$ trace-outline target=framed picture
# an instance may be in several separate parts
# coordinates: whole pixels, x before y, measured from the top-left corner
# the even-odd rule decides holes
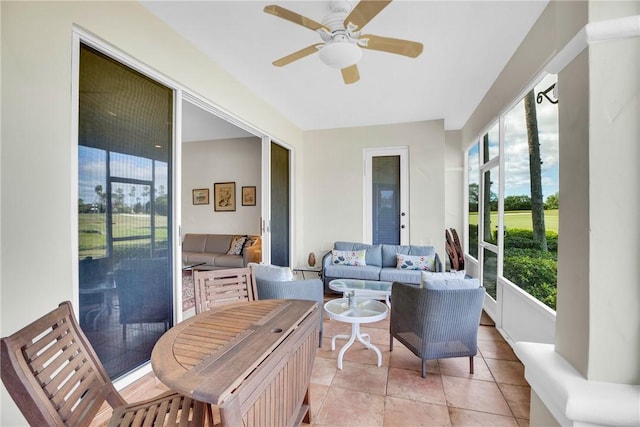
[[[193,205],[204,205],[209,204],[209,189],[193,189],[192,192],[192,201]]]
[[[242,205],[245,206],[255,206],[256,204],[256,187],[254,186],[243,186],[242,189]]]
[[[235,182],[224,182],[220,183],[214,183],[214,211],[235,211],[236,209],[235,186]]]

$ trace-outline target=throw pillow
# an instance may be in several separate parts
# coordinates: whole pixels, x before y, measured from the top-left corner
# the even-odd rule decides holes
[[[424,282],[424,288],[434,290],[450,290],[471,289],[475,289],[480,287],[480,283],[479,279],[475,278],[467,279],[448,279],[435,280],[431,279]]]
[[[396,254],[396,258],[397,262],[396,267],[397,269],[410,270],[422,270],[433,271],[435,262],[435,256],[431,255],[417,256],[413,256],[401,254]]]
[[[242,248],[242,253],[244,253],[244,249],[245,249],[254,245],[255,245],[258,239],[258,237],[256,236],[246,236],[246,239]]]
[[[294,280],[292,272],[290,268],[266,264],[249,263],[248,265],[251,269],[256,279],[256,280],[275,281],[279,282],[286,281],[290,281]]]
[[[229,250],[227,252],[228,255],[240,255],[242,252],[243,246],[247,237],[248,236],[236,236],[232,239]]]
[[[332,250],[332,264],[337,265],[365,266],[366,266],[365,258],[366,250],[350,251],[344,251]]]

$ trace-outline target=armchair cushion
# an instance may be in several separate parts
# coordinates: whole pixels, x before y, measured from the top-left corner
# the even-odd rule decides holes
[[[426,271],[421,271],[421,285],[427,280],[454,279],[464,279],[466,276],[466,270],[461,270],[459,271],[440,272]]]
[[[424,282],[424,288],[432,290],[445,290],[476,289],[480,287],[480,283],[479,279],[475,278],[466,279],[446,278],[448,279],[429,279]]]
[[[288,267],[282,267],[273,265],[265,264],[249,263],[248,266],[251,267],[256,280],[260,280],[277,282],[290,281],[294,279],[292,272]]]

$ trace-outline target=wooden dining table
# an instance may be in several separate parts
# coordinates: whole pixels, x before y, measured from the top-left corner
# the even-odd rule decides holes
[[[315,301],[278,299],[246,302],[222,306],[199,314],[178,324],[165,333],[155,345],[151,357],[152,368],[158,379],[170,388],[200,401],[216,405],[220,413],[220,421],[223,426],[295,426],[304,421],[310,423],[309,402],[309,384],[318,341],[321,310]]]

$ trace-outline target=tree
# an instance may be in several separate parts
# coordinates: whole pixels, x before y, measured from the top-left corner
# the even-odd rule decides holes
[[[548,196],[545,202],[545,209],[559,209],[559,194],[557,191],[555,194]]]
[[[504,198],[504,211],[525,210],[531,210],[531,198],[527,195],[511,195],[513,196],[508,196]]]
[[[490,172],[484,172],[484,180],[483,187],[484,191],[483,196],[483,240],[488,241],[492,241],[491,228],[491,195],[490,191],[491,185],[491,177]],[[488,133],[483,136],[483,159],[489,159],[489,137]]]
[[[478,205],[479,189],[479,185],[476,183],[471,183],[470,182],[468,191],[469,191],[468,199],[469,201],[469,211],[472,212],[478,212]]]
[[[534,240],[540,244],[540,248],[546,253],[548,249],[547,246],[544,215],[544,208],[541,179],[541,164],[540,149],[534,91],[530,90],[524,98],[526,123],[528,138],[530,175],[531,197],[531,206]]]
[[[95,186],[94,190],[98,197],[98,204],[99,212],[104,213],[106,210],[106,194],[103,190],[103,186],[99,184]]]

